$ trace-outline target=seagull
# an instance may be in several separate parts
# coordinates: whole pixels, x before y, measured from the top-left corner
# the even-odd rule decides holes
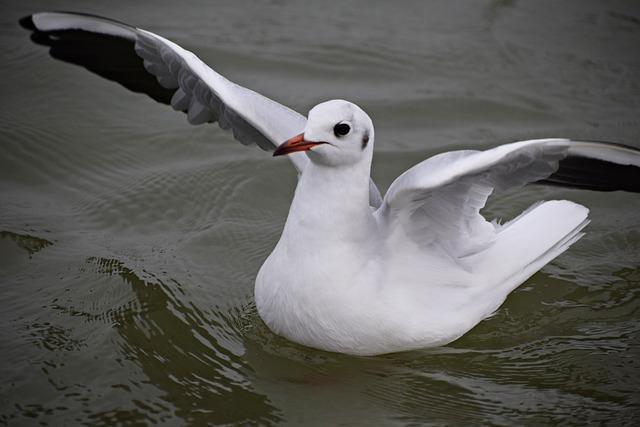
[[[515,142],[484,151],[466,150],[438,154],[412,167],[395,179],[383,198],[370,177],[375,135],[372,120],[359,106],[344,100],[330,100],[313,107],[306,117],[274,101],[222,77],[193,54],[159,35],[100,16],[76,13],[42,12],[22,18],[19,24],[32,32],[31,41],[48,47],[51,57],[85,67],[90,71],[186,113],[189,124],[216,122],[244,145],[254,144],[276,156],[288,156],[298,173],[298,183],[281,238],[260,269],[255,282],[255,304],[260,317],[272,331],[296,343],[327,351],[358,355],[377,355],[445,345],[459,338],[498,309],[510,292],[581,238],[589,221],[587,208],[571,201],[555,200],[536,203],[515,218],[502,224],[485,219],[481,211],[490,195],[533,183],[605,191],[640,192],[640,150],[620,144],[552,138]]]

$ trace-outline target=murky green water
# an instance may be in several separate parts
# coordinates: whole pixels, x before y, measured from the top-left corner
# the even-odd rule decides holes
[[[268,425],[635,425],[640,415],[640,199],[639,195],[531,188],[492,201],[486,210],[489,216],[513,216],[537,199],[568,198],[592,208],[588,235],[513,293],[498,313],[446,348],[371,358],[359,358],[310,350],[273,335],[257,316],[252,297],[254,276],[277,240],[295,187],[295,173],[286,160],[238,144],[215,126],[189,127],[182,115],[75,67],[53,61],[16,23],[21,16],[40,10],[78,10],[110,16],[162,34],[195,52],[222,74],[304,112],[319,101],[340,97],[359,103],[377,123],[374,177],[383,190],[406,167],[443,150],[486,147],[521,139],[556,136],[616,141],[640,147],[640,7],[637,2],[571,1],[300,2],[277,1],[225,2],[56,2],[27,0],[2,3],[0,18],[1,98],[0,135],[0,424],[21,425]]]

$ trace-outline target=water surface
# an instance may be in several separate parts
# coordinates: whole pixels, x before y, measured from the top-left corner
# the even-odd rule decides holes
[[[258,318],[253,301],[253,282],[259,267],[277,241],[295,186],[295,174],[286,159],[275,159],[256,148],[245,148],[215,126],[190,127],[183,115],[78,68],[52,60],[16,23],[21,16],[40,10],[79,10],[77,1],[4,3],[0,17],[1,98],[0,131],[0,378],[0,425],[91,425],[138,424],[172,425],[566,425],[601,424],[634,425],[640,412],[640,295],[640,196],[530,187],[492,200],[485,210],[488,217],[512,217],[538,199],[569,198],[592,209],[588,235],[516,290],[496,314],[445,348],[367,358],[352,357],[303,348],[272,334]],[[383,190],[407,167],[443,150],[466,148],[482,149],[515,140],[553,136],[615,141],[640,147],[640,8],[632,2],[475,1],[314,3],[273,0],[236,3],[203,1],[82,2],[81,11],[106,15],[164,35],[196,53],[222,74],[303,112],[329,97],[353,100],[370,113],[376,125],[375,180]]]

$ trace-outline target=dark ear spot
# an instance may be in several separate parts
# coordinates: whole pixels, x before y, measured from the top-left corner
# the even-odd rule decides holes
[[[367,147],[369,140],[369,134],[367,133],[365,133],[362,139],[362,150],[363,150]]]

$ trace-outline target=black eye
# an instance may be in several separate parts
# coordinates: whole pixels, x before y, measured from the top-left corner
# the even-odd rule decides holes
[[[347,135],[350,131],[351,129],[349,125],[345,123],[339,123],[335,125],[334,130],[334,134],[338,137]]]

